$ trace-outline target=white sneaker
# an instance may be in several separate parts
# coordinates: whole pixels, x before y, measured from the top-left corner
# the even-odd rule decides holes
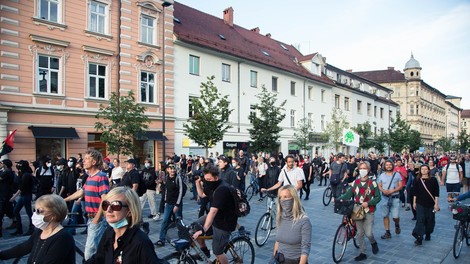
[[[160,213],[159,213],[154,217],[153,218],[154,221],[158,221],[161,220],[160,215]]]

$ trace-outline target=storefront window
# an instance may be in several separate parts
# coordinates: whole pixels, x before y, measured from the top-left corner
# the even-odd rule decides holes
[[[53,159],[59,155],[64,158],[66,154],[66,148],[65,139],[55,139],[37,138],[36,141],[36,159],[38,160],[42,160],[46,158],[50,158]]]

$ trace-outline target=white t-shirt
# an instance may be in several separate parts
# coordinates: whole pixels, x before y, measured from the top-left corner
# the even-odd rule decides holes
[[[266,175],[266,171],[267,167],[266,163],[259,163],[257,169],[258,167],[258,174],[259,176],[264,175]]]
[[[124,173],[124,171],[122,167],[118,166],[116,167],[112,170],[111,179],[121,179]]]
[[[305,180],[305,176],[303,170],[299,168],[294,167],[293,169],[289,171],[285,166],[281,171],[278,178],[278,181],[283,182],[283,186],[288,185],[292,185],[297,188],[298,184],[298,181],[303,181]],[[286,173],[288,178],[287,180],[286,175]]]
[[[451,163],[450,163],[448,168],[447,169],[447,165],[443,167],[443,171],[446,171],[446,183],[452,184],[459,183],[460,181],[460,176],[459,172],[462,172],[462,169],[460,165],[456,163],[455,165]],[[458,170],[457,168],[458,165]]]

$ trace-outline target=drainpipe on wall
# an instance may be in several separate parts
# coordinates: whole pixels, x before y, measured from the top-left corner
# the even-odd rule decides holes
[[[117,81],[118,79],[117,88],[117,95],[118,99],[117,104],[117,112],[120,113],[120,65],[121,55],[120,57],[121,49],[120,45],[121,43],[121,27],[120,29],[121,21],[121,1],[117,1],[118,3],[118,29],[117,36],[118,34],[117,43],[118,47],[117,58]]]
[[[237,92],[238,93],[237,100],[238,100],[237,105],[238,112],[237,115],[238,115],[237,119],[237,126],[238,132],[239,134],[241,130],[240,125],[240,109],[241,95],[241,91],[240,72],[240,64],[243,62],[238,62],[238,68],[237,66],[238,74]]]

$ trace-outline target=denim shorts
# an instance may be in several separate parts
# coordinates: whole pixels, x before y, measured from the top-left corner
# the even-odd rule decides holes
[[[459,193],[460,191],[461,186],[460,183],[446,183],[446,188],[447,192],[454,192]]]
[[[392,217],[393,218],[399,218],[399,213],[400,201],[399,197],[395,198],[391,198],[385,197],[382,196],[381,206],[382,210],[382,215],[384,218],[389,217],[390,212]],[[387,205],[387,201],[388,199],[392,199],[393,201],[392,206],[390,209]]]

